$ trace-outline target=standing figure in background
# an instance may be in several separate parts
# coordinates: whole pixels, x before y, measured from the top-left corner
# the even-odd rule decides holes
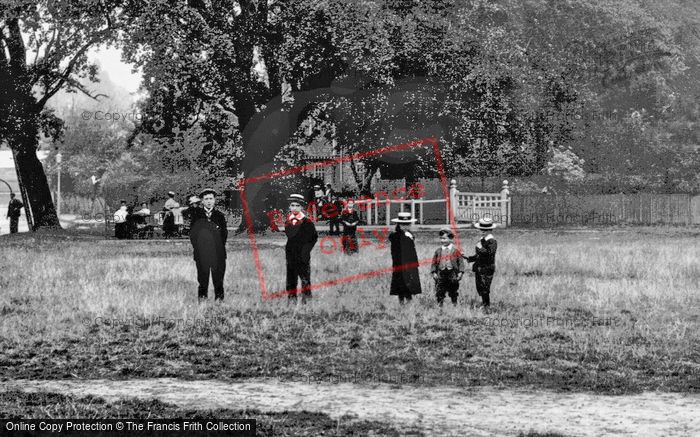
[[[226,266],[226,260],[227,256],[225,247],[228,234],[226,219],[223,213],[215,208],[217,192],[212,189],[205,189],[200,195],[202,202],[202,207],[193,207],[190,215],[191,219],[190,230],[190,240],[193,247],[193,254],[197,269],[198,291],[198,297],[200,303],[208,298],[209,278],[211,274],[215,295],[215,300],[224,301],[224,289],[223,285]]]
[[[193,195],[188,197],[188,207],[182,210],[182,214],[183,218],[183,222],[189,227],[194,209],[200,206],[201,199],[195,195]]]
[[[351,255],[358,252],[358,243],[356,233],[357,227],[359,223],[359,217],[357,212],[354,208],[354,201],[349,201],[346,208],[343,212],[341,218],[340,218],[343,224],[343,234],[341,238],[342,250],[347,255]]]
[[[342,221],[342,215],[344,211],[344,205],[342,201],[333,193],[331,200],[332,208],[326,208],[331,211],[328,218],[329,222],[329,235],[340,235],[340,225]]]
[[[334,195],[335,194],[331,184],[327,183],[325,186],[324,194],[324,198],[325,202],[332,202]]]
[[[124,239],[128,238],[128,227],[127,218],[128,214],[126,202],[125,200],[121,200],[119,209],[114,213],[115,233],[115,237],[119,239]]]
[[[391,220],[392,222],[397,224],[395,231],[391,232],[388,238],[391,244],[391,252],[393,269],[391,282],[390,295],[397,295],[401,304],[412,300],[412,296],[422,292],[418,268],[418,259],[415,244],[415,238],[413,234],[404,228],[409,228],[416,220],[412,217],[410,212],[399,212],[398,217]]]
[[[310,254],[318,239],[318,235],[314,223],[303,213],[303,207],[306,203],[304,197],[298,194],[291,194],[288,199],[289,205],[289,213],[285,222],[284,231],[287,237],[287,242],[285,247],[286,263],[286,288],[288,292],[289,302],[296,302],[298,293],[297,286],[298,280],[301,279],[302,304],[311,298],[310,281]]]
[[[173,209],[180,207],[179,203],[175,200],[175,194],[173,191],[169,191],[168,194],[169,198],[165,202],[163,210],[165,214],[164,213],[163,226],[163,233],[165,238],[173,237],[177,232],[177,228],[175,224],[175,219]]]
[[[324,203],[324,199],[325,193],[321,186],[317,184],[318,185],[314,185],[314,199],[316,203],[317,207],[319,207]]]
[[[10,201],[8,205],[7,217],[10,221],[10,233],[12,234],[18,232],[18,226],[19,220],[23,206],[23,202],[15,198],[15,193],[10,193]]]
[[[490,289],[495,269],[495,260],[497,248],[497,241],[490,232],[496,227],[491,218],[482,218],[473,227],[482,231],[482,235],[475,248],[475,255],[466,257],[467,261],[474,263],[472,269],[475,274],[475,279],[477,292],[482,299],[482,306],[487,309],[490,305]]]

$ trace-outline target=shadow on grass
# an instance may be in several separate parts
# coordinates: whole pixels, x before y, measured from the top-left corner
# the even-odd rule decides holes
[[[87,419],[127,418],[134,419],[165,419],[169,418],[188,419],[216,419],[221,418],[252,419],[256,420],[256,435],[261,436],[335,435],[352,436],[401,436],[406,435],[407,430],[399,430],[387,424],[374,421],[362,421],[347,417],[333,419],[326,414],[302,411],[291,411],[275,413],[266,413],[255,410],[242,410],[225,409],[207,410],[185,409],[156,400],[145,400],[129,399],[110,402],[95,396],[77,397],[50,392],[30,393],[15,390],[0,392],[0,419],[80,418]],[[411,436],[422,436],[423,434],[415,430],[409,430]]]

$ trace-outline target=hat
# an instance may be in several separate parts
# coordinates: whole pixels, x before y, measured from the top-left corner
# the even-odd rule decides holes
[[[395,218],[390,221],[393,223],[413,223],[417,220],[413,218],[410,212],[399,212],[398,214],[398,218]]]
[[[286,199],[290,202],[298,202],[304,204],[306,204],[306,200],[305,199],[302,195],[298,194],[292,194]]]
[[[204,190],[200,192],[199,197],[202,198],[207,194],[212,194],[215,196],[219,195],[218,194],[214,189],[209,188],[205,188]]]
[[[439,231],[439,236],[441,236],[444,234],[446,234],[450,239],[454,238],[454,234],[452,230],[450,228],[444,227],[446,228],[441,228]]]
[[[490,230],[495,228],[497,224],[494,224],[492,219],[489,217],[485,217],[487,218],[482,218],[476,223],[473,226],[478,229],[485,230]]]
[[[172,197],[173,197],[177,194],[175,192],[171,191],[170,190],[167,194]]]
[[[314,188],[320,188],[320,185],[316,184],[315,186],[314,184]]]
[[[195,203],[201,202],[201,199],[195,195],[189,197],[188,203],[191,205]]]

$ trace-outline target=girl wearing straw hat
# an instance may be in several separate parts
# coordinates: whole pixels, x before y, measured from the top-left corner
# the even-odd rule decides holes
[[[495,269],[495,259],[497,248],[497,241],[490,232],[496,227],[491,218],[481,218],[473,227],[482,231],[482,235],[475,248],[475,254],[472,256],[464,256],[468,262],[474,262],[472,269],[475,274],[475,280],[477,292],[482,299],[482,303],[485,308],[490,307],[490,289]]]
[[[403,227],[409,228],[416,220],[412,217],[410,212],[399,212],[398,217],[391,220],[396,226],[395,230],[391,232],[388,238],[391,244],[391,251],[393,268],[390,292],[390,295],[398,295],[400,304],[412,300],[412,296],[422,293],[418,268],[418,259],[415,244],[415,237],[407,230]]]
[[[288,199],[290,211],[285,222],[284,231],[288,239],[285,247],[286,261],[286,288],[290,302],[296,302],[298,292],[297,287],[298,280],[301,279],[302,293],[302,304],[311,298],[310,281],[310,253],[317,241],[318,235],[314,224],[303,212],[303,206],[307,203],[301,194],[291,194]]]

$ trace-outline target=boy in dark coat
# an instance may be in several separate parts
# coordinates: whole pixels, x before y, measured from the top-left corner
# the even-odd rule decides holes
[[[409,212],[399,212],[398,218],[392,219],[392,222],[397,224],[395,230],[389,234],[388,238],[391,244],[392,264],[394,268],[391,282],[390,295],[397,295],[401,304],[411,300],[413,295],[422,293],[418,268],[418,259],[415,244],[415,238],[409,231],[402,228],[402,224],[408,227],[415,221]]]
[[[310,281],[310,253],[319,238],[314,224],[303,212],[303,205],[306,203],[303,196],[298,194],[293,194],[288,198],[290,211],[285,222],[284,231],[288,239],[285,247],[286,261],[286,288],[289,293],[289,302],[296,302],[298,293],[297,284],[300,278],[302,289],[302,304],[311,298]]]
[[[341,242],[343,251],[346,255],[351,255],[358,252],[358,242],[356,232],[359,221],[359,217],[357,212],[354,208],[354,202],[349,201],[346,208],[343,212],[340,218],[343,224],[343,234],[341,238]]]
[[[202,207],[193,207],[191,213],[190,236],[197,268],[198,286],[198,295],[200,302],[208,298],[209,277],[211,273],[215,294],[215,300],[224,301],[224,291],[223,284],[226,266],[226,253],[225,246],[228,234],[226,220],[224,214],[215,208],[215,201],[216,191],[207,188],[200,195]]]
[[[450,228],[444,228],[439,231],[441,246],[435,251],[431,267],[431,272],[436,282],[436,295],[438,304],[442,307],[446,294],[449,295],[453,305],[457,305],[459,283],[465,271],[465,263],[461,253],[452,243],[454,235]]]
[[[477,291],[481,297],[483,306],[486,308],[490,306],[490,289],[495,269],[495,259],[497,248],[497,242],[490,232],[495,229],[495,225],[490,218],[484,218],[479,220],[480,221],[473,226],[482,231],[482,237],[478,242],[475,249],[475,255],[466,257],[467,261],[474,263],[472,269],[475,274],[475,279]]]

